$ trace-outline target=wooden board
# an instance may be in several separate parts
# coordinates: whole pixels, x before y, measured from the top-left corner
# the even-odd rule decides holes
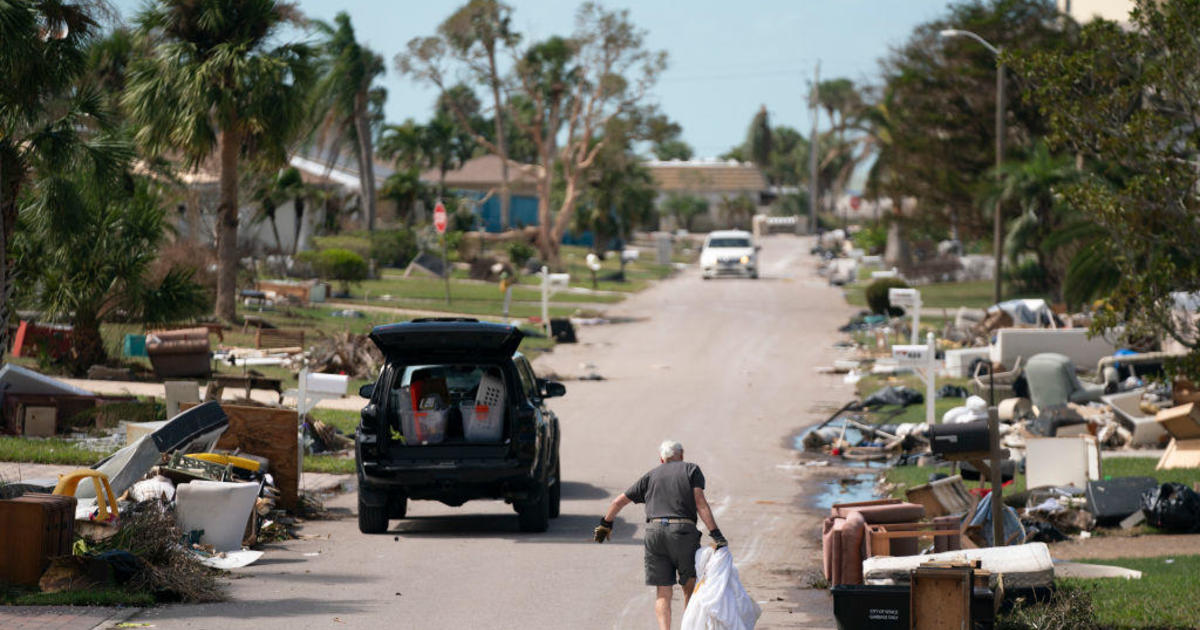
[[[1178,468],[1191,468],[1200,467],[1200,439],[1186,440],[1177,440],[1173,437],[1155,469],[1162,470]]]
[[[1182,440],[1200,439],[1200,406],[1195,403],[1188,403],[1183,405],[1161,410],[1156,414],[1156,420],[1172,437]]]
[[[923,567],[913,569],[911,581],[910,608],[910,629],[915,630],[971,630],[971,604],[973,573],[971,568]]]
[[[269,470],[280,493],[279,506],[294,510],[298,505],[298,493],[301,464],[298,437],[298,416],[295,410],[222,404],[222,408],[229,419],[229,424],[216,445],[217,449],[232,450],[268,458]],[[196,405],[191,403],[180,403],[181,411]]]

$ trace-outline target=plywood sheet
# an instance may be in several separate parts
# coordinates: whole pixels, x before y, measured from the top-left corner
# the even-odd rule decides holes
[[[228,417],[229,424],[216,445],[216,449],[235,450],[267,458],[270,463],[270,472],[280,493],[279,505],[288,509],[295,509],[298,505],[298,493],[301,465],[298,436],[298,416],[295,410],[222,404],[222,408]],[[183,411],[195,405],[182,402],[180,407]]]

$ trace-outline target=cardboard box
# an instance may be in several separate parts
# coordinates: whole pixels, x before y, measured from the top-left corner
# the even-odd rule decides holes
[[[1200,405],[1194,403],[1182,405],[1159,411],[1155,420],[1173,437],[1180,440],[1200,439]]]
[[[57,424],[57,408],[49,406],[30,406],[24,407],[23,420],[23,432],[25,436],[34,437],[51,437],[56,434]]]
[[[1200,439],[1186,440],[1180,440],[1172,439],[1156,467],[1156,470],[1162,470],[1178,468],[1191,468],[1200,467]]]
[[[1200,402],[1200,388],[1197,387],[1187,379],[1177,378],[1173,383],[1172,392],[1173,404],[1180,405],[1196,402]]]

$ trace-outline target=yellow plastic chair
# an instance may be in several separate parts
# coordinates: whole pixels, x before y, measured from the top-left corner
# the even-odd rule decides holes
[[[115,521],[118,516],[117,500],[111,488],[107,475],[101,472],[89,469],[81,469],[60,476],[53,492],[54,495],[75,496],[78,484],[84,479],[91,478],[95,487],[98,507],[97,519],[104,522]]]

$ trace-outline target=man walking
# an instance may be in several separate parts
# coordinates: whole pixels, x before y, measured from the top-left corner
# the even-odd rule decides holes
[[[678,581],[683,589],[685,610],[694,589],[696,578],[695,553],[700,547],[701,535],[696,525],[698,515],[708,529],[717,549],[728,544],[717,526],[704,493],[705,479],[697,464],[683,461],[683,447],[678,441],[666,440],[659,447],[660,465],[647,473],[622,494],[616,497],[594,531],[595,542],[602,543],[611,536],[613,521],[622,508],[631,503],[644,503],[647,523],[644,544],[645,552],[644,559],[646,584],[656,588],[655,613],[661,630],[669,630],[671,625],[671,601],[673,585]]]

